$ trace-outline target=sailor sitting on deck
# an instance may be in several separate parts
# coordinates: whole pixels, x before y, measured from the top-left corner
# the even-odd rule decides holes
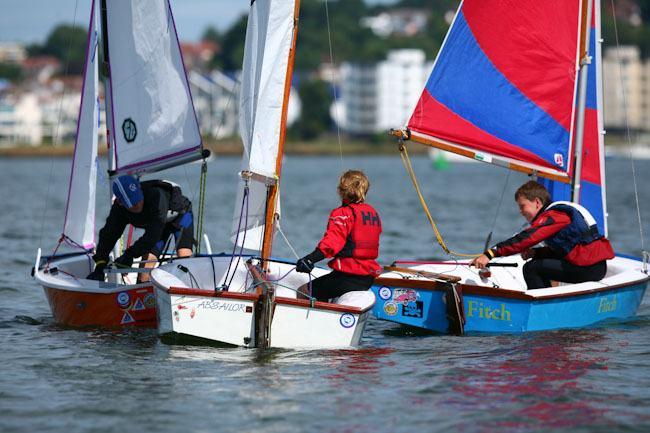
[[[311,296],[317,300],[323,301],[340,296],[347,292],[368,290],[373,283],[374,279],[382,271],[380,266],[375,260],[378,256],[380,235],[382,230],[379,216],[376,210],[364,201],[369,188],[369,181],[363,172],[349,169],[339,179],[338,192],[342,202],[341,206],[331,211],[326,232],[315,250],[298,261],[296,267],[297,272],[310,273],[313,269],[315,263],[327,257],[334,258],[328,264],[333,271],[312,281]],[[309,291],[308,283],[299,288],[299,297],[305,298]]]
[[[551,287],[551,280],[572,283],[601,280],[605,276],[607,269],[606,260],[614,257],[614,252],[608,240],[598,232],[598,228],[592,215],[582,206],[568,202],[558,202],[550,203],[550,194],[544,186],[534,181],[528,181],[515,192],[515,199],[523,216],[531,225],[511,238],[497,244],[472,261],[470,265],[483,269],[493,257],[506,256],[521,253],[522,258],[531,260],[524,265],[523,273],[528,289]],[[543,241],[546,246],[538,248],[531,248]]]
[[[194,242],[193,231],[193,218],[190,200],[183,196],[179,187],[169,182],[158,180],[145,181],[141,183],[134,176],[124,175],[113,180],[113,191],[115,199],[104,226],[100,231],[96,252],[93,258],[96,264],[94,271],[89,274],[86,278],[102,281],[110,252],[128,224],[144,229],[144,234],[113,262],[118,266],[127,268],[132,266],[134,258],[143,257],[152,263],[145,263],[144,267],[151,268],[164,249],[166,241],[173,233],[178,257],[191,257]],[[139,282],[148,281],[148,274],[140,274]]]

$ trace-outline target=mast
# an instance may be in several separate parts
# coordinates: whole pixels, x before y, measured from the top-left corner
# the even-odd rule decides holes
[[[115,156],[115,147],[113,139],[114,123],[112,109],[112,91],[108,34],[107,4],[107,0],[101,0],[101,24],[103,56],[103,67],[101,68],[103,77],[105,105],[106,127],[106,138],[108,166],[108,174],[114,173],[116,167]],[[113,254],[115,258],[121,254],[118,241],[113,248]],[[112,192],[111,183],[109,179],[108,190],[109,207],[112,203]],[[117,274],[109,274],[109,282],[117,282]]]
[[[275,174],[277,179],[269,185],[267,191],[264,232],[261,253],[262,260],[270,257],[272,247],[274,231],[274,222],[277,217],[276,212],[276,203],[278,197],[284,147],[286,136],[286,129],[288,104],[291,86],[291,79],[294,68],[300,4],[300,0],[296,0],[294,8],[293,25],[293,33],[287,68],[283,98],[278,151],[277,150]],[[268,262],[264,261],[264,267],[266,268]]]
[[[582,3],[582,14],[580,52],[581,53],[579,83],[578,106],[576,131],[574,167],[572,177],[572,190],[571,201],[579,204],[581,183],[580,180],[582,169],[582,160],[584,137],[585,111],[586,104],[588,73],[588,67],[592,60],[589,55],[590,33],[593,5],[593,0],[587,0]]]

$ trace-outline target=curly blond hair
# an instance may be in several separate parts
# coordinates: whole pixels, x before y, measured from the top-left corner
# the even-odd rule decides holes
[[[348,170],[341,175],[337,190],[342,201],[350,203],[361,203],[365,201],[365,197],[369,189],[370,185],[369,180],[363,172],[358,170]]]

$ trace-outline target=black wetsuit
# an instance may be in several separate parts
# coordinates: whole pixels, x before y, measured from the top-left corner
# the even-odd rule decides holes
[[[95,262],[108,260],[110,252],[128,224],[144,229],[144,234],[125,251],[124,255],[134,258],[143,257],[149,252],[159,257],[168,237],[173,233],[176,238],[176,249],[183,248],[190,248],[194,245],[191,203],[187,198],[183,196],[179,188],[163,181],[154,180],[141,183],[144,199],[143,211],[135,214],[117,203],[113,204],[104,226],[99,233],[99,240],[94,258]]]

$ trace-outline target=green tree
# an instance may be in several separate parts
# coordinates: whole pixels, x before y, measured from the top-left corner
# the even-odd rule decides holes
[[[0,78],[6,79],[12,82],[19,82],[23,78],[22,73],[22,69],[18,65],[11,63],[0,63]]]
[[[83,73],[86,51],[87,33],[85,29],[64,24],[56,27],[49,35],[45,42],[42,46],[30,46],[28,52],[32,55],[50,55],[55,57],[61,61],[62,65],[67,66],[67,72],[70,74],[79,74]]]
[[[325,81],[314,80],[303,82],[299,88],[299,93],[302,104],[301,117],[292,128],[292,135],[296,135],[304,140],[312,140],[318,137],[329,129],[331,125],[331,119],[329,113],[329,106],[331,101],[329,85]]]

